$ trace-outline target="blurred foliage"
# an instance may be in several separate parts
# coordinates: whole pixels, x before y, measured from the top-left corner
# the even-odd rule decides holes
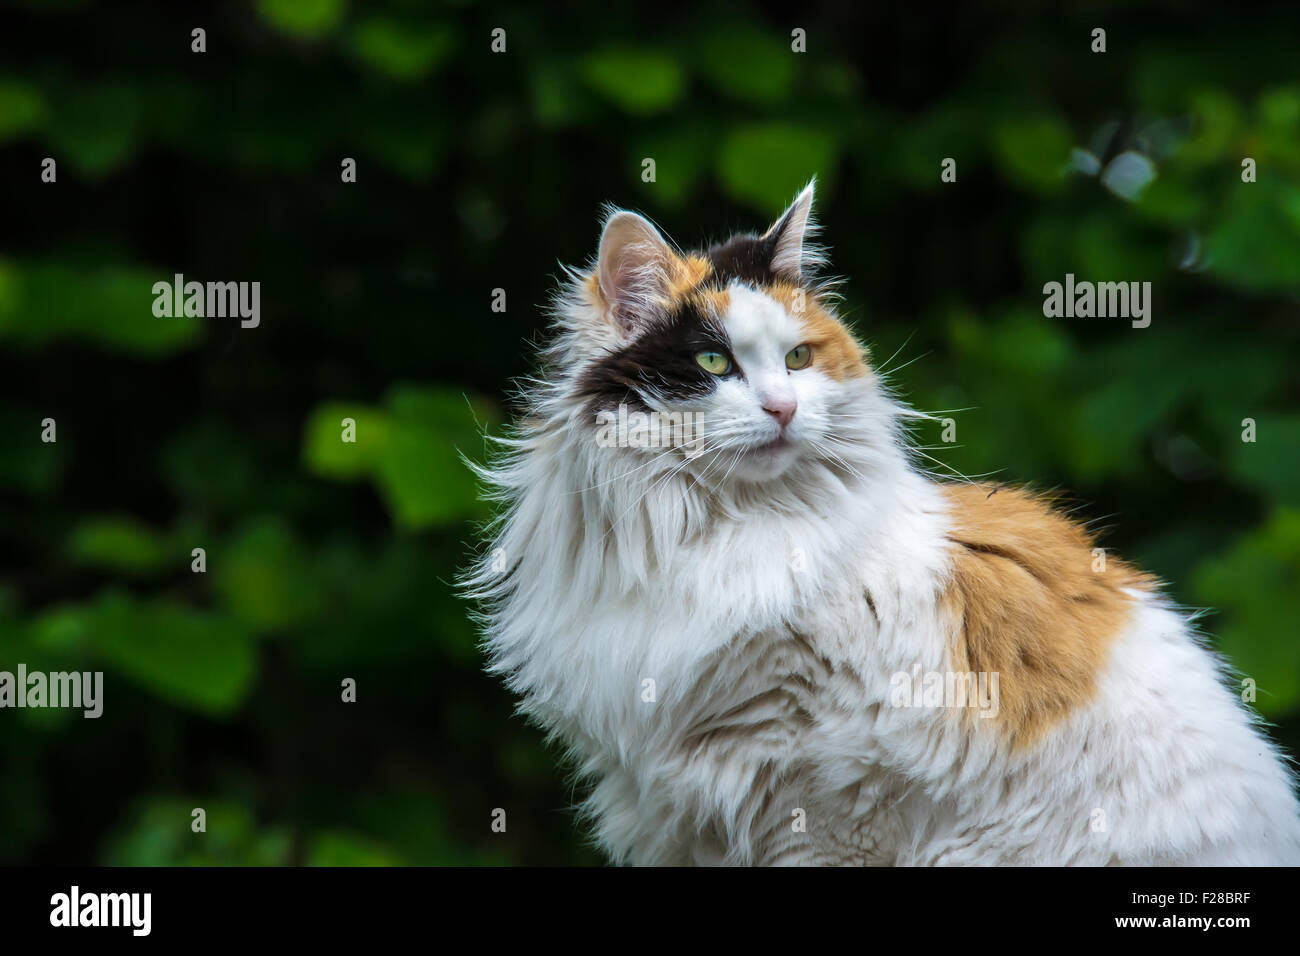
[[[907,5],[828,5],[794,17],[774,5],[709,0],[639,12],[554,5],[277,0],[173,6],[20,0],[0,7],[0,165],[8,188],[0,254],[1,668],[105,670],[104,717],[50,709],[0,712],[0,862],[373,865],[595,862],[568,810],[573,798],[555,753],[513,714],[510,696],[482,671],[473,628],[450,585],[486,512],[461,457],[482,458],[482,433],[505,420],[508,380],[529,370],[557,265],[589,260],[603,202],[644,209],[685,245],[764,225],[813,174],[819,178],[819,211],[853,324],[909,402],[957,421],[957,446],[942,444],[938,421],[916,429],[935,470],[1069,489],[1108,530],[1105,542],[1166,578],[1236,669],[1259,684],[1258,706],[1293,752],[1300,738],[1300,410],[1296,372],[1300,349],[1300,86],[1294,70],[1295,7],[1183,10],[1161,2],[1085,5],[1079,13],[1006,2],[930,16]],[[1087,281],[1152,281],[1153,323],[1042,317],[1042,286],[1069,273]],[[261,281],[262,323],[153,316],[151,285],[179,273],[201,281]],[[39,182],[44,157],[58,159],[58,184]],[[1090,53],[1092,28],[1107,28],[1109,52]],[[358,183],[340,183],[343,157],[357,159]],[[193,27],[206,29],[207,53],[190,52]],[[39,440],[45,417],[57,420],[58,443]],[[957,160],[957,183],[940,181],[943,158]],[[192,808],[207,810],[206,833],[190,831]],[[357,703],[340,702],[343,679],[357,680]],[[506,834],[489,829],[496,807],[508,811]],[[1258,182],[1242,183],[1243,158],[1257,161]],[[793,29],[806,30],[807,53],[791,52]],[[489,49],[496,27],[506,29],[506,53]],[[496,288],[507,291],[507,312],[489,309]],[[1243,419],[1256,421],[1257,441],[1242,442]]]

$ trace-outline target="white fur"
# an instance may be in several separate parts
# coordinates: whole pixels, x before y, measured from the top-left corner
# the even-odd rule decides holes
[[[1182,617],[1153,597],[1137,595],[1130,625],[1115,643],[1094,698],[1025,752],[1011,752],[994,730],[950,708],[890,707],[890,677],[900,671],[951,669],[936,604],[950,573],[945,497],[910,462],[900,424],[910,414],[872,377],[837,384],[812,369],[781,376],[783,355],[799,341],[799,323],[766,295],[734,286],[727,322],[747,381],[725,383],[702,407],[720,437],[695,460],[673,450],[596,447],[590,413],[572,395],[580,371],[620,342],[620,331],[588,301],[577,275],[561,305],[546,379],[528,385],[529,421],[486,477],[506,507],[470,586],[485,603],[485,641],[493,666],[522,697],[521,710],[564,744],[593,790],[585,805],[599,843],[615,861],[642,864],[1255,864],[1300,862],[1300,820],[1290,775]],[[742,452],[773,427],[761,409],[762,388],[798,389],[796,448],[777,464]]]

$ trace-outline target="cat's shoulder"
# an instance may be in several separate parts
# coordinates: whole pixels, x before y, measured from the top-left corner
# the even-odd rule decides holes
[[[1157,587],[1156,580],[1099,547],[1090,531],[1062,509],[1057,498],[1019,488],[965,482],[941,486],[949,511],[947,538],[951,564],[941,601],[949,624],[954,662],[958,670],[999,673],[1003,696],[1004,727],[1016,740],[1028,740],[1092,696],[1110,646],[1132,619],[1135,604]]]
[[[1006,571],[1015,569],[1045,586],[1078,598],[1098,590],[1152,589],[1156,581],[1098,546],[1094,534],[1065,510],[1059,497],[1014,486],[971,482],[940,484],[948,510],[947,541],[960,558],[988,563],[1007,562]]]

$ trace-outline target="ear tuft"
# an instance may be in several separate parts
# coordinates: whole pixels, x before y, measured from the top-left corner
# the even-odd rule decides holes
[[[811,216],[815,190],[815,178],[803,190],[781,217],[763,237],[775,240],[772,256],[771,267],[773,273],[796,282],[810,277],[822,260],[820,250],[810,242],[818,227]]]
[[[625,210],[616,210],[606,219],[599,246],[597,273],[600,289],[612,319],[624,333],[631,333],[661,304],[669,284],[669,277],[675,255],[655,226],[642,216]]]

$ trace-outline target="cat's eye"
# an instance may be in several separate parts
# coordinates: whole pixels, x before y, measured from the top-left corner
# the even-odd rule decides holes
[[[812,355],[810,346],[805,344],[796,347],[789,352],[785,358],[785,362],[788,369],[795,370],[803,369],[809,365],[811,361]]]
[[[720,376],[727,374],[731,369],[731,359],[723,353],[712,351],[704,351],[696,354],[696,361],[701,367],[712,374]]]

